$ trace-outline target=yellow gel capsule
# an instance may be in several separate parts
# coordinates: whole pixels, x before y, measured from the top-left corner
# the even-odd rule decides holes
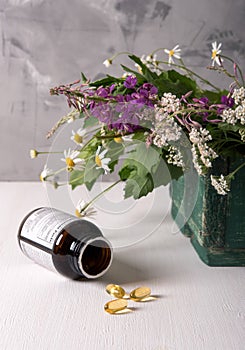
[[[127,300],[123,299],[118,299],[110,301],[105,304],[104,309],[105,311],[111,314],[116,314],[125,313],[131,311],[130,309],[127,309],[128,304]]]
[[[135,301],[145,301],[143,300],[149,297],[151,293],[151,289],[147,287],[139,287],[130,292],[130,299],[134,300]]]
[[[125,294],[125,290],[120,286],[115,284],[110,284],[108,285],[107,285],[106,289],[107,293],[116,298],[120,298],[119,299],[124,297],[126,293]]]

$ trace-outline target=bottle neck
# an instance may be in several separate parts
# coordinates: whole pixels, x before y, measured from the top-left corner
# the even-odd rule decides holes
[[[86,278],[90,279],[97,278],[103,275],[109,268],[111,264],[113,255],[112,247],[108,240],[101,236],[99,237],[84,239],[77,247],[74,259],[74,263],[76,268],[79,272],[81,274]]]

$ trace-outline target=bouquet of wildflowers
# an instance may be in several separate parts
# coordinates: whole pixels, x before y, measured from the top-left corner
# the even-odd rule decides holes
[[[136,199],[145,196],[155,188],[167,184],[173,179],[178,179],[182,174],[193,166],[200,176],[210,175],[212,184],[220,195],[225,195],[230,189],[230,184],[236,173],[245,163],[243,163],[230,174],[212,175],[212,167],[216,158],[241,157],[245,154],[245,92],[243,75],[238,65],[229,58],[221,54],[221,45],[214,42],[212,45],[210,69],[223,73],[232,80],[227,90],[221,89],[188,68],[181,59],[181,50],[177,44],[172,50],[160,49],[147,56],[140,57],[127,53],[130,60],[134,63],[133,68],[122,65],[124,73],[120,78],[108,75],[102,79],[92,82],[82,73],[82,79],[74,83],[53,88],[50,91],[52,95],[65,95],[71,112],[61,118],[49,133],[48,137],[52,136],[59,126],[80,119],[81,126],[72,132],[71,138],[74,142],[74,149],[64,150],[63,162],[64,166],[57,170],[53,170],[45,166],[40,176],[41,180],[52,183],[57,187],[63,184],[56,175],[62,171],[68,172],[70,185],[74,188],[83,184],[90,190],[100,176],[115,171],[115,165],[120,178],[110,188],[120,181],[125,182],[124,191],[125,198],[132,196]],[[91,202],[87,203],[79,201],[76,212],[78,216],[92,214]],[[103,63],[109,67],[119,55],[119,53]],[[232,73],[226,69],[226,61],[232,61]],[[36,157],[40,152],[32,149],[31,156]],[[161,50],[162,60],[157,58],[156,52]]]

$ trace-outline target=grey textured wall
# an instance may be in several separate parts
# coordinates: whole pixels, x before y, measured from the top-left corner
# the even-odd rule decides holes
[[[29,160],[29,148],[48,149],[51,142],[46,140],[45,135],[59,117],[67,111],[65,100],[49,96],[49,88],[61,83],[73,81],[80,77],[81,70],[93,79],[97,74],[107,72],[101,62],[116,51],[132,50],[141,55],[162,46],[171,48],[174,44],[180,44],[186,63],[196,67],[205,67],[209,64],[210,45],[213,40],[221,41],[226,54],[235,57],[243,66],[245,57],[244,30],[245,5],[243,0],[70,0],[0,0],[0,96],[1,100],[0,115],[0,180],[37,180],[45,160]],[[119,72],[116,67],[112,67],[110,74]]]

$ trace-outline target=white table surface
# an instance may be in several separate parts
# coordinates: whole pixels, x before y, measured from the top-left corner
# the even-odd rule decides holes
[[[21,220],[28,212],[36,207],[51,205],[64,210],[71,211],[71,201],[75,200],[67,189],[48,190],[39,183],[0,183],[1,202],[0,207],[1,218],[0,225],[0,251],[1,255],[0,272],[0,350],[43,349],[136,350],[245,350],[245,268],[212,268],[205,265],[199,260],[188,239],[175,232],[176,228],[168,214],[170,206],[167,190],[159,191],[162,203],[156,195],[135,205],[132,201],[122,203],[118,198],[116,190],[107,198],[101,200],[98,213],[98,224],[115,247],[113,263],[109,271],[100,280],[81,282],[73,281],[40,267],[24,256],[17,245],[17,230]],[[120,283],[128,292],[137,286],[146,285],[152,289],[152,294],[158,296],[157,300],[144,303],[130,303],[134,311],[124,315],[110,315],[104,312],[103,305],[111,298],[105,291],[105,286],[109,283]],[[159,227],[160,207],[164,207],[166,215]],[[85,195],[80,191],[77,196]],[[66,202],[67,194],[71,197]],[[121,231],[116,229],[122,227]]]

